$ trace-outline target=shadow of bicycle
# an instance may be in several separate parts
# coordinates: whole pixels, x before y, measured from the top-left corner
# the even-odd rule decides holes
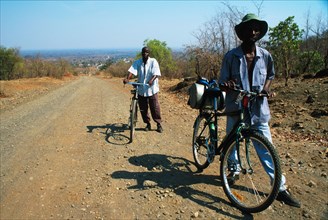
[[[223,215],[236,219],[253,219],[252,215],[245,213],[243,217],[237,216],[226,211],[220,208],[218,204],[222,203],[231,206],[231,203],[219,197],[215,196],[216,193],[209,193],[204,190],[200,190],[194,185],[201,184],[214,185],[222,188],[222,184],[218,175],[205,175],[198,172],[193,172],[191,167],[194,166],[192,162],[184,158],[170,156],[158,154],[148,154],[146,155],[129,157],[130,163],[136,166],[142,166],[148,170],[144,172],[132,172],[123,170],[114,172],[111,175],[112,178],[119,179],[135,179],[137,183],[134,185],[128,187],[128,189],[139,190],[145,190],[153,187],[167,189],[171,189],[176,194],[183,198],[188,199],[200,205],[211,209]]]
[[[129,138],[125,133],[126,130],[129,130],[129,128],[127,124],[119,123],[113,123],[115,124],[97,125],[93,125],[87,126],[87,132],[89,133],[93,133],[95,129],[96,130],[101,134],[104,134],[105,136],[105,141],[112,144],[117,145],[125,145],[131,142]]]

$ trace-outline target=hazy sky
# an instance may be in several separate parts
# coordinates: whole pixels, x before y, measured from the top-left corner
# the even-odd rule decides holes
[[[30,1],[26,0],[22,1],[15,0],[11,1],[0,0],[1,15],[1,46],[10,47],[17,47],[22,50],[33,49],[54,49],[109,48],[141,48],[145,39],[156,39],[166,42],[170,48],[179,48],[196,42],[193,34],[206,22],[210,20],[221,10],[227,10],[221,1],[103,1],[47,1]],[[320,14],[328,21],[328,0],[277,1],[263,1],[261,14],[263,19],[267,21],[270,27],[274,27],[289,16],[295,16],[295,21],[302,29],[305,25],[305,18],[309,8],[313,24]],[[241,11],[257,13],[254,3],[261,1],[241,0],[237,1],[229,1],[230,5],[237,6]]]

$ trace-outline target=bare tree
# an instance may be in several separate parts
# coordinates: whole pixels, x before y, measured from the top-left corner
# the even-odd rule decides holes
[[[257,16],[261,17],[262,6],[264,1],[264,0],[259,1],[253,0],[252,1],[257,10]]]
[[[236,7],[231,5],[229,1],[221,3],[225,6],[226,11],[220,11],[209,21],[204,24],[194,35],[197,41],[197,45],[191,45],[186,47],[187,54],[189,54],[191,64],[195,66],[195,71],[198,76],[210,78],[214,78],[218,77],[222,62],[222,60],[226,52],[239,45],[240,41],[237,36],[235,32],[234,27],[239,23],[241,19],[245,14],[243,11]],[[254,1],[258,14],[260,13],[262,8],[263,0],[259,2]]]
[[[321,14],[318,15],[315,25],[311,24],[310,19],[311,21],[311,14],[309,10],[306,15],[306,19],[303,38],[303,42],[301,46],[302,54],[301,52],[300,67],[300,75],[309,72],[315,72],[324,68],[327,68],[328,58],[328,38],[327,40],[328,23],[323,19]],[[325,63],[321,66],[320,63]],[[326,32],[326,37],[325,35]]]
[[[188,45],[186,49],[195,68],[195,73],[199,76],[210,78],[217,78],[220,70],[223,57],[225,53],[238,44],[238,39],[234,31],[234,26],[236,25],[236,21],[240,20],[240,14],[237,10],[233,10],[233,6],[227,5],[231,9],[227,12],[219,12],[209,21],[204,24],[194,35],[197,41],[197,45],[189,46]]]
[[[312,28],[310,29],[314,34],[317,41],[317,49],[319,52],[324,58],[324,68],[327,69],[328,67],[328,20],[324,18],[323,18],[322,14],[319,14],[316,21],[316,25]]]

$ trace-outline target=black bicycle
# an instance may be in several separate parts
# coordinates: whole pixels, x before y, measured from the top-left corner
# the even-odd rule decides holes
[[[251,92],[236,88],[230,91],[239,93],[237,102],[241,102],[242,106],[241,110],[231,114],[239,115],[239,122],[235,124],[234,128],[220,141],[218,138],[218,117],[229,115],[218,110],[223,108],[223,99],[222,92],[215,81],[202,80],[201,84],[205,87],[202,104],[203,107],[199,110],[199,114],[195,121],[194,126],[192,147],[195,164],[200,171],[208,167],[214,159],[216,155],[220,155],[220,174],[225,194],[234,206],[235,205],[240,210],[251,213],[263,211],[270,206],[277,196],[281,181],[281,169],[278,155],[273,145],[261,134],[258,131],[251,129],[250,125],[244,122],[244,113],[250,106],[251,101],[260,96],[265,96],[262,94]],[[273,175],[269,176],[265,169],[269,169],[265,163],[259,158],[258,154],[261,151],[265,152],[267,160],[271,162],[273,171]]]
[[[137,82],[129,82],[126,84],[132,85],[133,87],[133,89],[131,91],[132,96],[131,99],[130,110],[130,114],[128,122],[128,125],[130,129],[130,143],[134,142],[133,141],[136,125],[138,118],[138,90],[140,86],[148,86],[148,84],[141,83]]]

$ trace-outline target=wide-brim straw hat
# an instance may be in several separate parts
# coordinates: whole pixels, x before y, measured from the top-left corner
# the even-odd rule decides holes
[[[249,23],[249,22],[253,20],[258,22],[260,26],[260,34],[259,39],[260,39],[266,34],[268,29],[268,25],[266,21],[262,20],[261,20],[254,14],[250,13],[246,15],[242,18],[242,19],[241,23],[235,26],[235,30],[238,37],[238,38],[242,40],[241,38],[242,34],[242,32],[244,29]]]

